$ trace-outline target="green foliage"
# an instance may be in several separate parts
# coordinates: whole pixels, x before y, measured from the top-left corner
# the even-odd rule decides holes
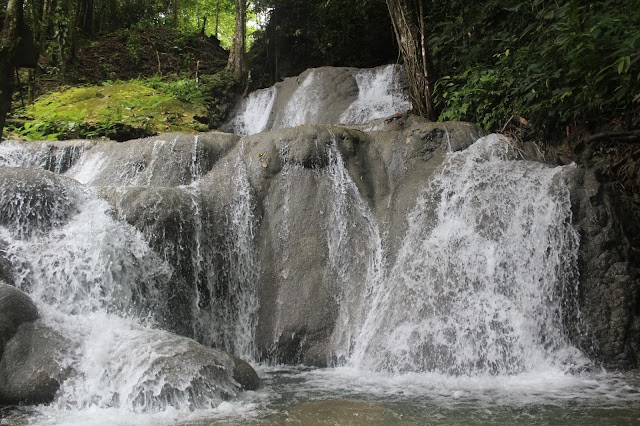
[[[192,79],[164,80],[157,76],[144,81],[143,83],[151,88],[156,89],[162,92],[171,94],[177,99],[181,101],[196,105],[205,106],[209,100],[209,98],[206,94],[207,89]]]
[[[236,99],[242,89],[237,79],[231,72],[225,70],[212,75],[206,75],[201,78],[201,90],[205,95],[208,112],[208,124],[210,128],[217,128],[221,126],[227,118],[229,111],[229,107]]]
[[[190,132],[208,130],[193,117],[206,115],[206,108],[182,101],[169,91],[157,90],[149,86],[159,85],[159,82],[130,81],[108,83],[98,86],[73,88],[48,94],[27,107],[22,114],[33,118],[24,124],[23,129],[13,129],[20,135],[28,140],[49,139],[65,139],[77,137],[110,137],[118,130],[125,129],[128,135],[142,136],[172,131],[185,131]],[[174,88],[182,86],[180,82],[175,82]],[[170,83],[163,87],[171,87]]]
[[[457,5],[462,8],[457,15],[452,14],[457,2],[436,10],[430,19],[438,24],[434,27],[430,41],[437,73],[441,76],[435,84],[435,101],[441,112],[440,119],[463,119],[481,123],[487,130],[499,130],[514,116],[524,117],[537,129],[548,133],[577,121],[594,123],[610,121],[639,106],[640,72],[640,10],[633,0],[596,1],[587,3],[576,0],[555,1],[535,0],[525,2],[517,0],[507,1],[485,0],[469,6]]]

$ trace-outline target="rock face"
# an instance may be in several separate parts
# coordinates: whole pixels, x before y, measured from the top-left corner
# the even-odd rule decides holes
[[[569,328],[573,340],[588,353],[611,368],[636,368],[640,366],[640,265],[634,264],[629,253],[630,247],[614,208],[614,203],[604,185],[598,181],[592,170],[578,168],[573,172],[571,180],[572,208],[574,215],[574,225],[580,234],[580,246],[579,259],[580,281],[578,296],[580,322]]]
[[[323,366],[333,362],[337,338],[334,334],[343,286],[359,287],[354,283],[365,278],[367,265],[352,248],[372,243],[366,236],[370,225],[360,215],[370,210],[378,223],[386,223],[389,230],[389,253],[394,253],[406,225],[406,213],[414,206],[417,189],[441,163],[448,148],[447,139],[455,140],[461,149],[478,138],[478,130],[467,124],[411,123],[399,131],[365,133],[359,130],[325,126],[303,127],[260,134],[246,138],[249,181],[254,189],[261,221],[258,238],[261,278],[258,294],[259,301],[257,343],[263,357],[283,362]],[[362,241],[340,242],[337,234],[344,225],[363,230],[349,235],[362,235]]]
[[[431,123],[400,115],[359,125],[307,125],[244,136],[214,133],[196,137],[176,134],[118,144],[111,142],[83,147],[83,154],[64,163],[64,174],[94,188],[111,204],[113,216],[135,227],[173,272],[161,296],[166,303],[158,320],[165,328],[222,350],[267,361],[322,366],[341,360],[354,338],[350,325],[362,320],[351,315],[362,307],[351,305],[365,299],[372,261],[393,266],[408,225],[408,214],[448,152],[464,150],[480,136],[480,131],[468,123]],[[640,367],[638,266],[631,261],[623,234],[605,187],[598,183],[592,172],[576,166],[570,175],[571,197],[574,225],[580,234],[579,285],[566,293],[563,313],[572,341],[607,365],[622,368]],[[0,187],[9,192],[21,190],[21,177],[45,200],[71,180],[42,171],[15,171],[4,168],[0,173]],[[65,222],[46,215],[27,216],[20,229],[50,227]],[[3,225],[17,220],[15,211],[5,205],[0,214]],[[247,366],[234,361],[239,377],[252,376]],[[375,253],[383,238],[385,249],[378,260],[362,253]],[[348,95],[357,98],[353,83],[344,79]],[[241,387],[254,388],[254,378],[242,379]],[[61,219],[74,212],[63,209]],[[0,264],[0,272],[12,267]]]
[[[290,128],[305,124],[353,124],[364,123],[411,109],[404,72],[398,65],[389,65],[371,69],[362,69],[339,67],[324,67],[306,70],[298,76],[288,78],[267,89],[262,89],[252,93],[237,105],[235,113],[231,120],[221,128],[225,131],[229,131],[237,134],[248,135],[275,129]]]

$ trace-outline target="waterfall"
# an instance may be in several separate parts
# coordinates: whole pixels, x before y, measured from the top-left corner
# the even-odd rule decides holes
[[[328,95],[327,88],[324,87],[322,80],[317,77],[316,73],[313,69],[304,79],[300,84],[286,104],[283,110],[277,113],[274,120],[273,129],[285,128],[289,128],[305,124],[314,124],[319,123],[317,116],[323,106],[323,101]]]
[[[579,351],[570,345],[563,331],[563,300],[571,300],[577,280],[577,257],[578,237],[571,225],[571,214],[568,190],[563,180],[563,169],[513,159],[511,148],[504,138],[493,135],[482,139],[463,152],[450,154],[441,171],[419,195],[415,207],[408,217],[408,226],[395,263],[374,291],[371,304],[366,307],[367,317],[350,361],[361,368],[394,372],[429,371],[455,375],[498,374],[513,374],[552,365],[569,367],[586,362]]]
[[[332,275],[331,279],[335,282],[339,311],[332,339],[338,361],[343,362],[348,358],[353,348],[358,331],[362,326],[372,290],[380,283],[384,269],[384,258],[381,235],[372,212],[349,174],[337,146],[334,136],[331,144],[326,147],[328,165],[324,171],[328,180],[328,197],[331,201],[326,223],[328,252],[328,261]]]
[[[358,71],[354,76],[358,86],[358,97],[340,116],[339,122],[346,124],[366,123],[375,119],[391,116],[398,112],[406,112],[412,108],[407,93],[403,91],[399,81],[400,69],[394,65],[388,65],[378,69]]]
[[[370,69],[334,68],[325,67],[311,70],[296,77],[292,77],[269,88],[254,91],[239,103],[236,113],[223,128],[240,135],[250,135],[273,129],[289,128],[307,124],[361,124],[409,110],[411,106],[404,80],[404,72],[400,66],[392,64]]]
[[[233,367],[228,356],[209,351],[191,340],[155,328],[169,324],[168,317],[186,315],[176,311],[175,297],[185,290],[178,288],[184,278],[175,274],[183,261],[194,264],[195,276],[205,280],[214,276],[223,278],[229,289],[213,308],[224,306],[228,315],[215,314],[210,324],[202,323],[207,317],[199,316],[206,303],[199,299],[197,280],[190,296],[195,307],[193,312],[194,336],[205,342],[217,330],[226,340],[208,342],[250,359],[254,357],[255,309],[255,261],[253,257],[253,217],[249,183],[240,163],[241,153],[235,163],[227,165],[234,195],[227,209],[227,233],[222,244],[210,237],[221,230],[206,222],[207,212],[197,182],[204,173],[202,148],[197,135],[182,156],[178,137],[141,142],[133,145],[136,155],[122,163],[114,162],[107,143],[93,152],[89,149],[55,170],[79,180],[37,169],[49,168],[52,162],[27,145],[10,143],[0,147],[0,160],[4,166],[0,178],[0,240],[3,244],[3,256],[14,268],[13,279],[16,286],[29,294],[37,304],[45,325],[55,330],[68,341],[66,350],[56,356],[56,362],[70,374],[62,383],[53,405],[63,410],[109,408],[131,412],[149,412],[176,409],[215,408],[224,400],[237,394],[238,389],[229,378]],[[179,211],[178,228],[157,229],[153,223],[145,227],[148,235],[128,224],[125,206],[129,193],[137,197],[148,194],[153,206],[149,216],[154,220],[175,206],[175,200],[187,199],[192,203]],[[190,186],[153,188],[154,182],[171,182],[158,175],[177,161],[186,166],[185,175],[196,183]],[[104,173],[111,174],[115,168],[116,173],[108,178],[110,183],[120,185],[110,189],[88,186],[97,180],[105,181]],[[197,248],[185,260],[178,255],[192,244]],[[116,204],[110,205],[97,192],[112,194]],[[172,153],[179,159],[165,160],[166,153]],[[143,165],[132,172],[131,161]],[[160,244],[160,250],[153,250],[151,244]],[[217,297],[214,292],[207,292],[209,299]]]
[[[192,255],[194,266],[194,276],[197,281],[193,306],[194,334],[198,340],[205,344],[220,348],[252,361],[255,357],[255,334],[257,303],[256,287],[258,280],[258,269],[255,250],[256,245],[255,238],[256,219],[254,215],[254,199],[248,179],[246,166],[243,159],[245,146],[241,146],[233,161],[225,161],[222,165],[226,179],[224,184],[231,188],[231,199],[224,209],[223,229],[211,229],[199,211],[197,215],[194,239],[198,245]],[[204,202],[197,184],[193,189],[197,198],[194,202],[198,212]],[[220,241],[216,241],[215,234],[219,234]]]
[[[250,135],[262,132],[266,129],[277,94],[277,88],[273,86],[269,88],[257,90],[249,94],[247,98],[243,100],[239,108],[238,114],[231,120],[230,125],[235,134],[244,135]]]

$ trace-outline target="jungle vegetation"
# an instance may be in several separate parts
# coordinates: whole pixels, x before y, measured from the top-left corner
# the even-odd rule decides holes
[[[474,122],[491,131],[510,131],[542,138],[566,137],[580,128],[594,137],[601,133],[629,141],[638,141],[640,109],[640,12],[636,0],[491,0],[438,2],[423,0],[175,0],[0,0],[0,85],[12,86],[14,108],[34,101],[39,96],[67,85],[101,84],[106,81],[153,78],[169,85],[189,87],[188,98],[199,99],[200,105],[214,111],[205,122],[214,128],[227,109],[219,106],[250,89],[267,86],[310,67],[325,65],[369,67],[391,62],[404,62],[412,90],[414,113],[441,120],[464,120]],[[27,67],[15,75],[13,66]]]

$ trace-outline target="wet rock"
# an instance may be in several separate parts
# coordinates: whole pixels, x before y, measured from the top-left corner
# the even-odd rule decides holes
[[[21,237],[31,235],[36,232],[43,232],[65,223],[70,216],[77,211],[77,203],[81,190],[76,181],[47,171],[36,169],[26,169],[15,167],[0,167],[0,198],[2,202],[0,206],[0,224],[8,227],[17,236]]]
[[[240,385],[240,390],[257,390],[260,385],[260,380],[255,370],[251,366],[250,364],[240,358],[234,357],[233,377],[235,381]]]
[[[3,350],[5,346],[12,338],[21,324],[34,321],[38,318],[38,312],[36,306],[26,294],[16,288],[5,283],[0,280],[0,359],[2,358]]]
[[[191,339],[160,330],[147,329],[129,330],[125,342],[116,346],[108,355],[107,362],[102,359],[104,371],[101,377],[108,383],[127,383],[117,394],[109,395],[114,389],[109,389],[103,402],[116,398],[116,405],[139,411],[159,410],[170,406],[176,409],[191,409],[214,408],[221,402],[237,396],[242,391],[258,389],[259,379],[251,365],[223,351],[204,346]],[[135,357],[135,377],[126,377],[130,364],[130,357]],[[76,371],[70,375],[69,384],[73,390]]]
[[[13,285],[13,267],[11,263],[7,257],[7,243],[0,238],[0,283],[2,282]]]
[[[61,357],[70,349],[70,342],[53,329],[37,321],[22,324],[12,338],[5,346],[5,350],[0,363],[0,404],[32,404],[47,403],[52,401],[63,380],[68,376],[69,370],[62,367]]]
[[[258,296],[257,348],[262,357],[274,362],[326,366],[335,360],[336,339],[342,339],[334,334],[345,287],[364,288],[355,282],[365,279],[367,266],[357,252],[359,248],[367,245],[367,222],[355,206],[356,191],[365,200],[362,209],[370,209],[378,223],[385,223],[390,230],[388,240],[391,262],[406,227],[406,214],[414,205],[417,191],[426,184],[451,149],[463,149],[475,141],[480,133],[477,128],[466,123],[430,123],[418,120],[408,120],[406,124],[392,130],[364,132],[357,129],[325,125],[306,126],[258,134],[243,138],[247,146],[244,157],[251,185],[255,190],[260,218],[257,240],[261,275]],[[341,246],[336,233],[343,226],[349,227],[350,242]],[[260,167],[260,161],[265,160],[279,165],[272,169]],[[341,161],[348,176],[343,175],[336,161]],[[335,206],[344,195],[346,207]],[[354,293],[350,299],[358,299]]]
[[[573,341],[589,354],[610,368],[637,368],[640,364],[640,266],[634,263],[629,242],[622,230],[622,226],[609,191],[605,185],[599,182],[592,170],[581,167],[576,167],[570,177],[571,197],[574,224],[580,235],[579,267],[580,273],[580,282],[576,296],[580,312],[574,312],[569,322],[568,329]]]

